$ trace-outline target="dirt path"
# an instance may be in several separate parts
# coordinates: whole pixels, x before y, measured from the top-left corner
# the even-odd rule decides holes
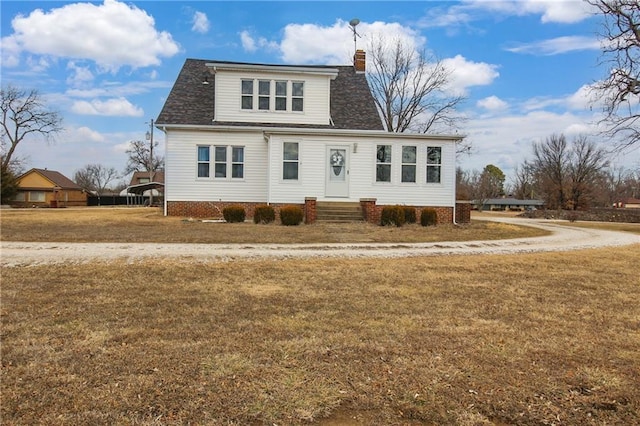
[[[51,243],[1,242],[1,267],[71,263],[88,263],[94,261],[109,261],[118,259],[135,262],[151,258],[166,258],[190,262],[225,261],[246,258],[280,258],[328,257],[339,258],[377,257],[382,258],[425,256],[522,253],[527,252],[562,251],[611,246],[619,246],[640,243],[640,236],[630,233],[562,226],[545,220],[499,217],[481,219],[536,227],[551,231],[552,235],[541,237],[486,241],[447,242],[407,244],[403,243],[321,244],[171,244],[145,243]]]

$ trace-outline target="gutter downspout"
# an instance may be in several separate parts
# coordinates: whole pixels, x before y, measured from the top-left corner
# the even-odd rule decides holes
[[[270,178],[271,174],[271,163],[269,160],[271,155],[271,151],[270,136],[267,135],[265,131],[263,131],[263,138],[265,142],[267,145],[267,159],[268,157],[267,166],[267,205],[270,205],[270,198],[271,182]]]

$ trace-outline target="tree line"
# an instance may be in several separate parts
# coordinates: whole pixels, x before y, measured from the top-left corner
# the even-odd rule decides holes
[[[594,207],[610,207],[621,200],[640,197],[640,164],[635,170],[611,165],[608,152],[584,136],[579,136],[569,141],[563,134],[548,136],[544,141],[533,143],[531,156],[516,168],[509,184],[505,184],[506,176],[496,165],[488,165],[481,171],[471,171],[457,170],[457,187],[458,197],[466,197],[482,205],[486,200],[508,195],[518,199],[529,200],[535,199],[544,201],[546,208],[571,210],[586,209]]]

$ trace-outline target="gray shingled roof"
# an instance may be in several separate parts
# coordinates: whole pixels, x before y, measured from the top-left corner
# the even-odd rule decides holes
[[[282,127],[282,124],[262,123],[212,122],[214,113],[215,75],[211,75],[205,65],[214,61],[187,58],[156,121],[157,125],[236,125],[264,127]],[[352,66],[314,66],[317,68],[338,69],[338,75],[331,83],[330,100],[331,104],[330,113],[334,124],[325,126],[292,124],[283,127],[350,129],[359,130],[384,130],[365,76],[361,73],[356,73]],[[202,84],[206,75],[211,83],[207,85]],[[224,62],[231,64],[243,64],[235,62]],[[250,65],[264,65],[262,64],[246,64]],[[288,65],[274,65],[284,67]]]

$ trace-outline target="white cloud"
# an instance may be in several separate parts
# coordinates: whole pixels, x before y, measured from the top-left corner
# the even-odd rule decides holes
[[[508,51],[515,53],[522,53],[538,55],[544,55],[548,56],[566,53],[574,51],[591,50],[600,50],[600,43],[595,37],[573,36],[566,36],[529,43],[506,49]]]
[[[104,142],[105,140],[104,136],[100,133],[85,126],[74,129],[67,133],[67,135],[71,136],[71,139],[74,140],[94,142]]]
[[[454,92],[463,93],[470,87],[475,86],[490,85],[499,75],[497,69],[498,65],[489,64],[482,62],[476,62],[470,61],[460,55],[456,55],[455,57],[442,60],[443,65],[451,71],[450,80],[450,87]]]
[[[257,48],[255,41],[251,36],[248,31],[242,31],[240,34],[241,42],[244,50],[248,52],[254,52],[258,49]]]
[[[485,18],[487,13],[492,15],[513,16],[540,15],[541,23],[558,23],[569,24],[579,22],[591,16],[591,8],[585,1],[569,0],[502,0],[498,1],[476,0],[466,0],[459,4],[453,5],[448,8],[430,8],[426,16],[419,19],[418,25],[423,28],[429,28],[433,27],[444,28],[451,32],[453,28],[471,25],[473,21]]]
[[[70,61],[67,65],[67,69],[70,70],[70,74],[67,79],[67,83],[71,86],[76,87],[81,86],[94,80],[94,76],[89,67],[85,67],[77,65],[74,61]]]
[[[332,26],[321,26],[313,24],[289,24],[283,30],[284,35],[279,47],[284,61],[290,63],[351,64],[354,49],[353,32],[347,21],[337,20]],[[361,22],[357,27],[358,36],[356,41],[359,47],[366,49],[369,43],[374,39],[381,39],[390,43],[400,40],[404,46],[410,49],[419,49],[424,45],[426,40],[415,31],[398,23],[388,23],[378,21],[371,23]]]
[[[34,10],[28,16],[18,15],[12,21],[13,34],[2,39],[2,46],[9,46],[12,59],[22,52],[34,55],[42,55],[57,58],[84,59],[92,60],[103,70],[116,72],[122,65],[134,68],[159,65],[162,57],[169,57],[178,53],[179,47],[168,32],[157,32],[154,19],[136,6],[112,0],[105,0],[103,4],[75,3],[52,9],[46,12],[41,9]]]
[[[133,105],[126,98],[117,98],[115,99],[109,99],[105,101],[98,100],[86,101],[76,101],[72,106],[72,111],[78,114],[85,115],[118,116],[122,116],[139,117],[143,115],[143,110]]]
[[[193,23],[192,30],[199,33],[204,34],[208,32],[210,27],[210,23],[206,14],[202,12],[196,11],[194,14],[192,21]]]
[[[491,96],[480,100],[476,103],[478,107],[480,107],[490,111],[499,111],[504,110],[508,108],[508,103],[495,96]]]

